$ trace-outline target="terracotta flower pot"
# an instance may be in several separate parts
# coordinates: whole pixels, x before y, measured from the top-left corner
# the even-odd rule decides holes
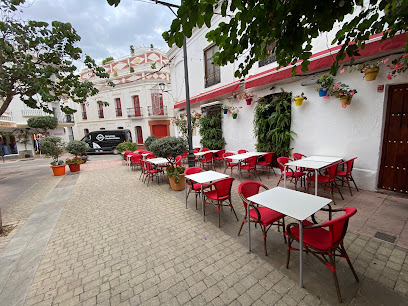
[[[65,175],[65,164],[63,165],[51,166],[51,167],[53,171],[54,176],[60,176]]]
[[[296,97],[298,98],[294,98],[295,102],[296,107],[297,106],[301,106],[303,102],[304,98],[302,97]]]
[[[184,174],[180,174],[179,177],[180,178],[178,183],[175,183],[175,176],[169,177],[170,186],[172,190],[176,191],[180,191],[185,189],[185,178]]]
[[[378,68],[366,69],[364,72],[365,76],[365,80],[367,81],[371,81],[375,80],[379,72],[379,68],[377,67]]]
[[[247,105],[251,105],[252,99],[253,98],[247,98],[246,101]]]
[[[71,172],[76,172],[80,171],[80,164],[78,164],[72,163],[74,164],[69,164],[69,168]]]

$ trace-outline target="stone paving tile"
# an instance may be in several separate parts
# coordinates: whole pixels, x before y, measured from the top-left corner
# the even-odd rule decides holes
[[[274,228],[268,235],[268,257],[263,256],[263,240],[258,228],[253,231],[253,253],[247,254],[245,226],[240,237],[236,235],[243,216],[243,206],[236,192],[239,181],[234,182],[232,200],[240,221],[236,221],[232,213],[227,209],[221,211],[221,229],[217,225],[217,214],[210,206],[208,210],[207,222],[203,223],[199,203],[199,210],[194,209],[194,198],[190,197],[187,211],[183,201],[184,193],[171,192],[166,184],[146,186],[138,180],[139,172],[131,172],[124,166],[85,171],[80,174],[76,187],[68,201],[47,247],[28,294],[26,305],[32,305],[39,301],[45,304],[60,304],[79,303],[85,305],[117,305],[121,304],[138,305],[161,305],[165,303],[173,305],[227,305],[293,305],[318,305],[328,303],[307,290],[298,288],[297,277],[287,276],[277,253],[277,246],[284,255],[285,248],[280,234]],[[406,294],[408,263],[405,249],[363,235],[350,232],[346,237],[346,248],[361,277],[384,279],[384,285],[402,294]],[[364,192],[353,192],[353,197],[345,195],[347,203],[360,197]],[[337,301],[334,285],[330,283],[324,286]],[[271,187],[278,182],[276,178],[261,181]],[[384,197],[369,195],[375,201],[383,201]],[[295,255],[291,262],[297,261]],[[346,266],[340,262],[339,267]]]

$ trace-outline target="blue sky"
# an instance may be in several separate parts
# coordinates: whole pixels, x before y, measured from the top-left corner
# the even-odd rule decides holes
[[[54,20],[71,23],[81,37],[79,45],[82,49],[84,54],[88,54],[98,62],[109,56],[116,58],[129,54],[129,45],[136,47],[153,45],[167,51],[168,47],[161,35],[163,31],[169,29],[171,22],[174,18],[173,13],[166,7],[150,3],[146,0],[122,0],[118,7],[109,6],[106,0],[27,0],[20,17],[24,20],[36,20],[50,22]],[[179,5],[180,1],[170,0],[171,3]]]

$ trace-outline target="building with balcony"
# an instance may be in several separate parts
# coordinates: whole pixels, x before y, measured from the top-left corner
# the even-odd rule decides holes
[[[58,127],[54,130],[49,131],[50,136],[59,136],[65,143],[73,139],[73,132],[72,128],[75,124],[73,115],[67,115],[62,112],[59,106],[59,103],[49,103],[48,108],[55,113],[51,114],[45,112],[41,109],[31,109],[20,100],[19,97],[15,97],[4,114],[0,116],[0,154],[4,153],[6,158],[19,158],[27,155],[34,156],[39,154],[39,147],[38,143],[40,138],[45,137],[40,132],[28,127],[27,122],[29,118],[41,116],[55,116],[58,121]],[[25,137],[24,135],[27,130],[28,134],[28,143],[26,144],[21,142]],[[67,102],[72,107],[72,102]]]
[[[88,99],[86,103],[78,106],[75,116],[76,124],[74,131],[75,139],[81,139],[87,132],[98,130],[127,129],[131,130],[133,142],[143,146],[145,139],[151,135],[161,137],[173,135],[174,128],[170,128],[174,102],[172,96],[169,92],[170,86],[170,72],[168,66],[168,60],[164,52],[159,48],[137,48],[134,54],[108,62],[104,66],[115,86],[106,86],[105,81],[96,77],[84,69],[81,73],[81,79],[92,81],[99,90],[98,95]],[[109,106],[101,106],[97,101],[109,102]]]
[[[257,139],[254,133],[254,113],[259,98],[270,99],[279,95],[282,90],[295,96],[304,93],[308,99],[300,106],[296,106],[293,100],[290,105],[291,113],[291,123],[290,130],[294,132],[290,145],[292,151],[287,153],[299,152],[305,155],[315,155],[338,156],[346,160],[357,156],[352,173],[359,187],[369,190],[385,189],[408,194],[408,115],[408,72],[390,75],[390,69],[383,63],[375,81],[367,81],[359,71],[340,73],[335,77],[337,82],[341,82],[357,90],[357,94],[353,96],[351,105],[342,105],[339,99],[334,96],[323,98],[316,92],[318,78],[328,72],[341,46],[329,45],[342,25],[338,23],[333,30],[314,39],[308,72],[302,72],[298,63],[296,76],[291,75],[292,66],[278,68],[275,56],[271,51],[269,58],[254,64],[246,76],[238,79],[234,75],[235,70],[244,60],[246,56],[241,56],[233,63],[220,67],[213,64],[212,57],[218,49],[215,45],[207,40],[206,35],[210,30],[216,29],[221,22],[229,22],[228,17],[224,18],[220,15],[214,15],[210,27],[195,28],[191,37],[187,39],[187,55],[195,60],[188,60],[191,103],[191,111],[203,112],[218,107],[219,113],[223,104],[232,107],[241,107],[236,120],[228,114],[223,116],[222,128],[227,150],[237,151],[239,149],[256,150]],[[400,34],[383,42],[380,35],[372,35],[366,42],[366,47],[362,50],[354,63],[371,63],[386,60],[390,63],[404,55],[403,47],[407,40],[406,34]],[[175,114],[184,113],[186,108],[183,57],[183,50],[174,45],[166,55],[171,58],[170,69],[172,77],[172,91],[179,93],[174,108]],[[237,93],[247,93],[255,95],[252,104],[247,106],[245,99],[237,98]],[[200,137],[198,134],[193,136],[193,147],[200,147]],[[346,71],[350,68],[351,62],[346,60],[342,62]],[[354,16],[347,16],[347,22]]]

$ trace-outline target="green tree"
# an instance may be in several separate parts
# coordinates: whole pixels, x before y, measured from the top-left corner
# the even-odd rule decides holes
[[[108,62],[112,61],[115,59],[111,56],[108,57],[107,57],[103,60],[102,61],[102,65],[104,65]]]
[[[58,121],[55,117],[51,116],[38,116],[40,117],[35,117],[27,119],[27,125],[31,128],[36,128],[41,129],[44,134],[48,134],[48,130],[52,130],[56,128],[58,125]]]
[[[80,77],[76,72],[77,68],[72,62],[81,59],[82,51],[76,44],[80,41],[80,37],[70,23],[65,23],[53,21],[51,25],[45,22],[37,21],[22,21],[16,19],[16,12],[26,0],[2,0],[0,4],[1,13],[0,26],[0,99],[3,103],[0,107],[0,115],[4,113],[14,97],[18,95],[23,102],[31,108],[37,109],[41,108],[48,113],[53,113],[48,107],[48,102],[57,102],[70,99],[77,103],[85,103],[88,96],[94,96],[99,92],[90,81],[81,82]],[[92,58],[85,56],[84,63],[90,72],[101,78],[109,78],[103,67],[98,67]],[[77,111],[60,103],[60,108],[64,113],[71,114]],[[111,81],[106,82],[112,85]]]
[[[281,67],[296,63],[300,59],[303,71],[307,71],[312,48],[312,39],[330,31],[335,28],[336,23],[343,22],[336,34],[333,44],[343,44],[330,71],[335,74],[338,68],[338,62],[348,56],[353,57],[359,55],[359,50],[363,49],[367,40],[371,34],[383,33],[383,40],[391,38],[398,33],[406,33],[408,22],[408,0],[371,0],[363,5],[364,0],[330,0],[326,1],[318,0],[269,0],[265,1],[255,0],[184,0],[177,13],[177,17],[173,21],[169,30],[162,35],[170,47],[174,44],[181,48],[184,35],[191,37],[193,28],[210,27],[214,14],[221,15],[226,18],[214,29],[208,32],[206,36],[209,41],[215,43],[219,48],[213,59],[215,64],[222,65],[235,61],[243,55],[244,60],[238,67],[235,73],[236,78],[248,74],[249,69],[258,61],[265,59],[270,55],[270,45],[276,56],[277,62]],[[344,22],[344,17],[353,12],[357,14],[352,20]],[[110,5],[118,5],[121,0],[107,0]],[[403,49],[408,53],[408,42]],[[292,74],[297,70],[293,67]]]

